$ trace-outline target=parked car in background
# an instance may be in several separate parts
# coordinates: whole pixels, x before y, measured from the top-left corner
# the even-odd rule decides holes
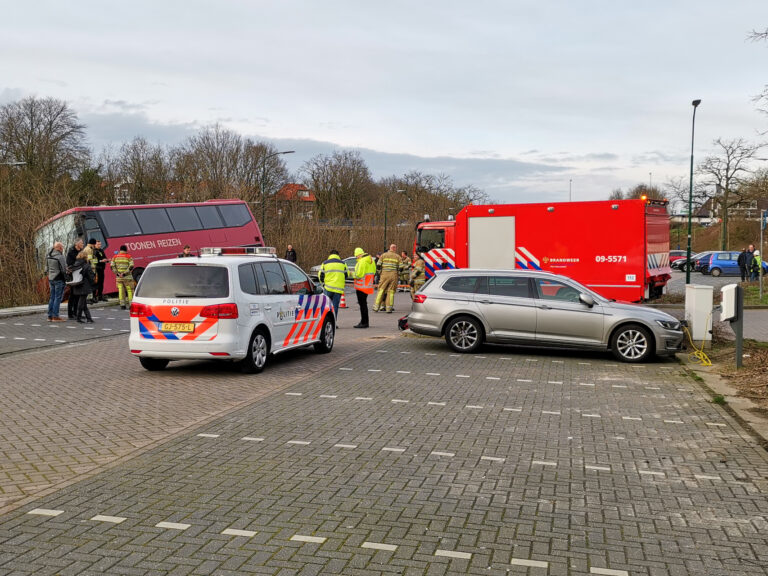
[[[670,266],[675,269],[674,263],[679,260],[684,260],[687,256],[687,250],[670,250],[669,256]]]
[[[734,276],[740,276],[741,272],[738,263],[738,259],[740,252],[736,251],[722,251],[715,252],[710,256],[706,266],[707,272],[715,277],[723,275]],[[768,263],[762,262],[764,274],[768,272]],[[701,270],[704,271],[704,266]]]
[[[352,256],[343,259],[343,260],[347,267],[349,273],[346,282],[350,283],[354,281],[354,273],[356,262],[356,258]],[[322,263],[311,267],[308,274],[313,280],[318,281],[319,277],[319,273],[322,266]]]
[[[709,260],[709,258],[715,251],[705,251],[697,254],[695,258],[692,257],[693,263],[693,271],[698,272],[706,273]]]
[[[655,355],[672,355],[682,347],[683,335],[680,322],[670,314],[648,307],[608,300],[568,277],[546,272],[530,271],[461,269],[457,270],[439,270],[416,294],[407,322],[408,327],[415,333],[444,338],[453,351],[468,353],[476,352],[484,342],[549,347],[581,348],[610,351],[623,362],[643,362]]]
[[[682,271],[686,271],[686,260],[685,256],[672,261],[670,265],[672,269]],[[712,250],[707,252],[691,253],[691,262],[694,264],[691,266],[691,270],[695,270],[695,264],[699,259],[712,254]]]

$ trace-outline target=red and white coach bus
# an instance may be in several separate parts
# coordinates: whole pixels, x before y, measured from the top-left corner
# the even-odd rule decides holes
[[[153,261],[178,255],[185,245],[190,245],[193,254],[197,255],[201,246],[264,246],[262,234],[246,202],[239,200],[210,200],[205,202],[135,205],[75,207],[56,215],[39,226],[35,234],[35,257],[40,270],[44,269],[47,254],[55,241],[64,242],[67,251],[77,238],[100,240],[108,259],[118,252],[121,245],[126,245],[134,261],[134,277],[137,281],[147,264]],[[116,292],[115,276],[107,271],[105,275],[104,293]]]

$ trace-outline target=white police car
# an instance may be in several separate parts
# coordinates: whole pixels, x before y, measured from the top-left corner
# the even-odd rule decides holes
[[[335,319],[331,300],[295,264],[276,258],[274,248],[202,248],[200,257],[159,260],[148,265],[139,282],[130,308],[131,326],[129,348],[147,370],[163,370],[170,360],[199,359],[237,361],[245,373],[262,372],[270,354],[312,344],[317,352],[326,353],[332,350],[335,337]]]

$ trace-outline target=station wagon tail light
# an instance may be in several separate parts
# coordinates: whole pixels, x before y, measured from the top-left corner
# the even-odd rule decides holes
[[[238,309],[236,303],[225,303],[223,304],[210,305],[203,308],[199,314],[201,317],[208,318],[231,319],[238,319]]]
[[[142,317],[150,317],[152,314],[152,310],[150,306],[142,303],[131,302],[130,307],[130,316],[139,318]]]
[[[423,303],[427,300],[427,296],[423,294],[416,294],[414,295],[414,299],[413,301],[417,303]]]

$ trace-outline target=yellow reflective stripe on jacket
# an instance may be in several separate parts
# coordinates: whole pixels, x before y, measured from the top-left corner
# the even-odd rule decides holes
[[[119,253],[111,260],[111,267],[114,272],[120,274],[124,274],[131,271],[133,268],[134,263],[132,258],[130,254],[124,253]]]
[[[401,264],[401,260],[399,256],[392,252],[385,252],[381,257],[382,267],[382,272],[397,272],[399,269]]]

